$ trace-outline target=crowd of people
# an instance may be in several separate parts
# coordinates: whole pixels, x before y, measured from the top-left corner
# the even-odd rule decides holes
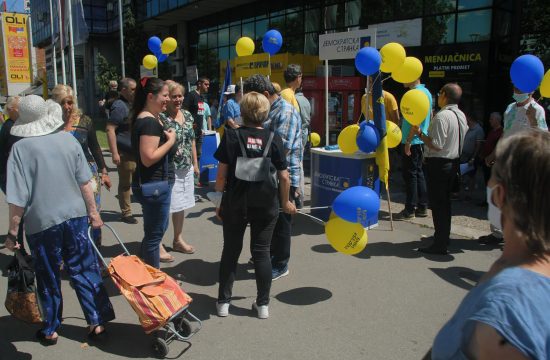
[[[216,215],[223,225],[223,246],[219,270],[219,290],[215,308],[219,317],[229,316],[238,259],[242,250],[245,231],[250,224],[250,262],[254,267],[258,294],[252,305],[259,319],[268,318],[271,282],[288,275],[291,252],[292,217],[305,201],[303,159],[310,129],[311,105],[301,91],[302,75],[299,65],[289,65],[285,73],[285,90],[263,75],[252,75],[241,86],[231,85],[224,90],[225,100],[220,109],[215,102],[211,108],[203,96],[209,91],[210,79],[201,76],[191,92],[175,81],[155,78],[120,79],[98,104],[106,111],[109,150],[119,173],[118,196],[122,222],[138,224],[131,210],[131,193],[141,205],[143,217],[143,235],[139,256],[149,265],[159,269],[161,262],[174,262],[174,256],[161,244],[171,217],[174,231],[171,250],[191,255],[197,250],[184,236],[185,211],[195,207],[195,189],[204,134],[218,125],[224,131],[214,156],[219,163],[214,189],[222,199],[216,205]],[[425,217],[431,209],[435,235],[418,251],[435,256],[448,254],[452,215],[451,198],[463,181],[473,188],[477,169],[482,169],[487,186],[487,205],[492,234],[479,240],[484,243],[505,239],[502,255],[462,303],[453,318],[442,328],[434,342],[432,357],[444,359],[458,356],[503,358],[513,356],[548,358],[549,323],[541,320],[550,298],[550,229],[545,220],[549,199],[545,192],[535,192],[550,182],[550,138],[543,109],[531,96],[514,87],[513,100],[503,114],[492,112],[489,118],[490,130],[486,137],[479,123],[459,108],[463,89],[456,83],[446,83],[436,94],[437,112],[430,111],[417,127],[400,118],[396,98],[388,92],[383,92],[387,120],[398,122],[402,130],[402,170],[406,193],[405,208],[396,218],[402,220]],[[101,247],[101,186],[112,186],[91,118],[79,109],[72,87],[58,84],[47,101],[34,95],[10,98],[4,109],[9,118],[0,130],[0,185],[9,205],[9,230],[5,244],[8,249],[23,249],[25,237],[35,265],[39,300],[44,310],[44,327],[35,334],[43,345],[55,345],[62,316],[61,271],[67,272],[82,307],[92,340],[105,336],[105,323],[114,318],[114,311],[104,288],[100,264],[88,237],[88,227],[93,228],[92,239],[97,247]],[[420,90],[432,101],[431,93],[419,79],[404,86]],[[367,118],[372,107],[363,96],[362,109]]]

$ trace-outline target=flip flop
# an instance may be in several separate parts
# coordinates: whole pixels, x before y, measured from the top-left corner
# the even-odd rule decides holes
[[[184,248],[177,246],[173,246],[172,251],[181,252],[179,253],[188,254],[194,254],[195,252],[194,246],[193,248],[191,245],[191,250],[185,250]]]

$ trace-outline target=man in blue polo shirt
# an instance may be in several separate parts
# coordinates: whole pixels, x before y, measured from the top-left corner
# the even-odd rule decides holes
[[[407,120],[403,119],[402,126],[402,145],[404,150],[404,154],[402,158],[402,172],[406,190],[406,195],[405,208],[394,218],[397,220],[409,220],[418,217],[426,217],[428,200],[426,182],[422,166],[423,162],[424,148],[423,150],[424,143],[419,137],[411,132],[411,125]],[[404,84],[404,86],[410,89],[418,89],[423,91],[429,99],[430,104],[428,113],[425,119],[419,126],[425,134],[427,132],[432,114],[432,96],[428,89],[418,79],[413,82]]]

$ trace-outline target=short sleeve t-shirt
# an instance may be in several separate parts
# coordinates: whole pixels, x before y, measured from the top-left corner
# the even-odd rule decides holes
[[[196,134],[200,136],[202,132],[202,128],[204,113],[204,100],[202,96],[195,91],[190,91],[187,95],[184,100],[183,104],[183,108],[191,113],[194,119],[193,129],[194,129]]]
[[[114,101],[110,107],[109,116],[108,122],[112,124],[117,126],[116,132],[117,134],[129,131],[129,124],[128,120],[129,110],[129,105],[127,101],[123,98]]]
[[[88,163],[80,145],[76,139],[68,132],[61,131],[56,133],[38,137],[24,138],[13,145],[7,168],[7,202],[25,209],[25,231],[30,235],[40,232],[73,218],[87,216],[87,210],[80,189],[80,185],[87,183],[92,177]]]
[[[478,321],[492,327],[512,345],[530,359],[548,359],[550,354],[550,323],[548,319],[548,310],[550,306],[550,278],[521,267],[512,267],[503,270],[492,278],[478,285],[470,291],[462,301],[455,314],[439,332],[434,341],[431,355],[433,360],[446,359],[466,359],[467,350]]]
[[[465,136],[461,155],[460,156],[460,161],[465,162],[469,161],[473,157],[477,142],[484,140],[485,135],[483,130],[481,126],[476,123],[473,128],[469,128],[466,133]]]
[[[241,125],[242,125],[242,122],[240,108],[239,104],[232,98],[226,102],[222,109],[222,118],[225,124],[225,122],[230,118],[234,120],[236,124]]]
[[[390,112],[398,110],[398,105],[396,100],[394,96],[390,93],[384,90],[383,89],[384,106],[385,110],[386,120],[390,120]],[[366,94],[364,94],[361,99],[361,109],[363,114],[366,115],[367,111],[366,102]],[[372,100],[372,95],[369,99],[369,107],[368,109],[369,119],[373,119]]]
[[[523,106],[519,106],[514,102],[509,104],[504,114],[504,123],[503,127],[505,136],[509,136],[518,131],[531,127],[526,113],[528,108],[532,105],[535,109],[535,116],[537,123],[537,127],[542,130],[548,130],[546,122],[545,113],[544,109],[533,99]]]
[[[174,168],[173,157],[178,146],[175,146],[159,161],[149,167],[144,166],[141,160],[139,146],[141,135],[154,136],[159,137],[159,147],[163,145],[167,140],[163,126],[158,120],[153,117],[145,117],[136,119],[132,133],[132,145],[136,159],[139,159],[138,164],[138,169],[136,169],[136,176],[134,176],[134,184],[138,184],[138,176],[141,180],[141,183],[163,180],[169,180],[170,182],[174,182]],[[167,177],[165,177],[165,165],[166,169]]]
[[[209,103],[204,102],[204,111],[202,129],[204,130],[208,130],[208,117],[211,117],[211,110],[209,105],[207,104]]]
[[[235,183],[235,170],[237,157],[241,156],[241,151],[237,136],[239,136],[245,145],[247,156],[251,158],[261,157],[269,139],[270,131],[265,129],[259,129],[244,126],[236,130],[232,129],[227,129],[214,156],[219,162],[230,165],[227,178],[227,190],[231,190]],[[287,166],[286,156],[284,154],[283,142],[280,136],[275,133],[267,156],[271,158],[271,161],[277,170],[285,170]]]

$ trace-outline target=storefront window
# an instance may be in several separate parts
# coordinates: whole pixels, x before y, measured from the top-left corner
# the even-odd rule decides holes
[[[254,22],[249,22],[251,23],[243,23],[242,28],[242,36],[250,37],[252,39],[256,38],[255,37],[255,31]]]
[[[256,41],[257,40],[261,42],[262,39],[264,34],[267,32],[268,28],[268,21],[266,20],[257,20],[255,24]]]
[[[459,0],[458,3],[458,10],[465,10],[474,9],[493,6],[492,5],[493,1],[491,0]]]
[[[218,32],[216,31],[211,31],[209,32],[208,33],[208,48],[213,48],[218,46]]]
[[[495,37],[501,38],[510,36],[511,32],[512,24],[512,17],[510,12],[504,11],[494,11],[495,22],[494,20],[495,25],[494,27]]]
[[[352,27],[359,26],[359,22],[361,14],[361,0],[351,0],[353,1],[348,1],[345,5],[345,26],[348,27]]]
[[[232,45],[236,43],[241,36],[241,28],[240,23],[237,25],[232,25],[230,29],[230,41],[229,45]]]
[[[423,18],[423,39],[422,41],[423,45],[433,45],[454,43],[455,35],[455,14],[449,14],[447,15],[443,15],[432,17]]]
[[[286,17],[285,33],[288,34],[296,36],[298,34],[302,34],[304,31],[304,29],[303,12],[299,12],[297,13],[287,14]]]
[[[315,32],[313,33],[308,33],[304,35],[304,54],[309,55],[319,55],[319,34]]]
[[[218,46],[225,46],[229,45],[229,30],[228,28],[224,28],[213,33],[217,33],[218,43],[217,47]],[[212,47],[210,41],[210,36],[209,38],[209,48],[211,48]]]
[[[307,32],[318,31],[320,30],[320,10],[321,9],[318,8],[314,9],[310,9],[305,11],[305,31]]]
[[[218,49],[218,57],[220,61],[223,60],[225,60],[229,58],[229,47],[222,47]]]
[[[280,30],[278,31],[284,32],[281,30],[284,30],[285,26],[285,17],[283,16],[278,16],[276,17],[272,17],[270,20],[270,28],[274,28]]]
[[[486,41],[490,39],[491,27],[491,10],[481,10],[479,11],[475,11],[460,13],[458,14],[457,33],[457,42],[473,42]]]
[[[425,14],[433,14],[446,13],[451,12],[456,10],[456,0],[435,0],[433,1],[425,1],[424,6]]]
[[[207,46],[207,33],[201,33],[200,35],[199,33],[199,37],[198,44],[199,48],[206,48]]]

